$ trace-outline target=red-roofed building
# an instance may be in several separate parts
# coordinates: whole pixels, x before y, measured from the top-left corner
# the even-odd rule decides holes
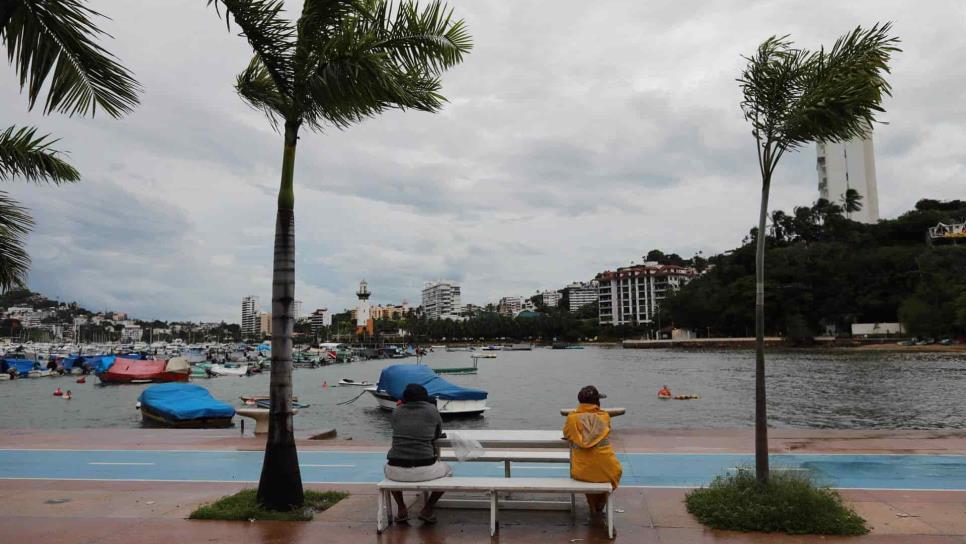
[[[693,268],[674,265],[664,265],[649,261],[642,264],[619,268],[615,271],[605,271],[595,276],[599,286],[599,320],[601,324],[617,325],[650,323],[655,321],[657,309],[669,291],[678,289],[700,274]]]

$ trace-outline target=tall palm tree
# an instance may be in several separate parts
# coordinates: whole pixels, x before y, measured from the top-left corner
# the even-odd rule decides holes
[[[130,73],[96,42],[107,35],[93,23],[100,14],[86,7],[82,0],[0,0],[0,44],[6,48],[8,60],[19,77],[21,90],[27,93],[28,109],[32,109],[45,93],[43,114],[58,112],[70,115],[94,115],[98,108],[115,118],[131,111],[138,103],[139,86]],[[35,127],[10,127],[0,133],[0,180],[19,178],[32,182],[49,182],[57,184],[78,181],[81,176],[52,146],[56,141],[48,135],[38,136]],[[33,224],[29,212],[0,190],[0,291],[25,283],[30,261],[25,248],[25,238]]]
[[[767,38],[752,56],[746,58],[748,64],[738,80],[743,93],[741,107],[745,118],[752,126],[762,184],[758,233],[765,232],[769,191],[776,167],[783,154],[814,141],[836,142],[864,136],[882,108],[883,97],[891,93],[885,77],[892,54],[899,51],[897,38],[889,36],[890,23],[864,30],[859,27],[838,39],[830,50],[811,51],[794,48],[787,36]],[[764,341],[764,269],[765,237],[762,233],[756,240],[756,379],[755,424],[756,478],[763,486],[768,480],[768,455]]]
[[[295,283],[294,208],[294,170],[299,131],[303,126],[317,132],[327,126],[343,128],[392,108],[438,111],[444,103],[439,76],[443,70],[459,63],[471,47],[471,39],[462,20],[452,20],[452,11],[436,0],[423,9],[410,0],[393,7],[387,0],[305,0],[301,15],[294,23],[283,16],[283,0],[207,0],[209,5],[223,6],[254,51],[254,57],[236,79],[236,90],[244,101],[265,113],[272,125],[283,137],[282,171],[277,203],[272,300],[272,356],[270,390],[270,423],[258,492],[259,503],[280,511],[303,505],[303,496],[291,412],[293,307]]]
[[[859,212],[863,206],[862,201],[863,197],[857,190],[849,188],[841,196],[842,207],[846,213],[847,218],[851,218],[851,213]]]

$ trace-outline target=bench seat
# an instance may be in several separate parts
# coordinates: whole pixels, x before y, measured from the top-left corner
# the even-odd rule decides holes
[[[613,498],[611,485],[607,483],[598,483],[577,481],[569,478],[509,478],[487,477],[448,477],[423,482],[403,482],[384,480],[378,484],[377,532],[381,533],[392,521],[392,508],[390,492],[396,491],[443,492],[459,491],[464,492],[485,492],[489,494],[491,521],[490,526],[491,536],[495,535],[497,527],[498,492],[569,493],[602,493],[608,495],[607,508],[608,537],[613,538]]]

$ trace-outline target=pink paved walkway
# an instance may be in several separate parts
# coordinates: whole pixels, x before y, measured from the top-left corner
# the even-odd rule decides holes
[[[375,495],[373,485],[310,486],[314,489],[338,488],[350,491],[352,496],[309,523],[192,521],[184,519],[195,506],[243,488],[235,484],[5,480],[0,483],[0,543],[83,543],[200,542],[240,544],[273,543],[384,542],[388,543],[497,542],[581,543],[606,542],[605,528],[589,524],[583,503],[575,525],[567,512],[502,512],[499,535],[490,540],[487,510],[440,510],[438,526],[394,526],[381,536],[374,533]],[[617,542],[704,543],[800,542],[901,543],[966,543],[966,492],[846,491],[842,495],[873,527],[872,535],[856,538],[807,537],[719,532],[702,528],[685,510],[682,500],[685,489],[618,489]],[[16,448],[59,449],[260,449],[262,442],[227,431],[195,431],[135,429],[113,430],[31,431],[7,430],[0,437],[0,449]],[[938,453],[966,453],[966,433],[772,430],[772,451],[821,452]],[[682,431],[621,429],[618,446],[622,451],[746,452],[751,442],[751,430],[704,430]],[[325,449],[343,447],[385,449],[385,445],[336,441],[300,441],[300,448]]]

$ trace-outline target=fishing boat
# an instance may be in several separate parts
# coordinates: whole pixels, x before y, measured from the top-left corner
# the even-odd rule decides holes
[[[401,364],[386,367],[382,371],[377,385],[366,389],[376,400],[380,408],[390,411],[394,410],[398,401],[402,398],[402,394],[407,385],[415,383],[425,387],[430,397],[435,400],[439,413],[443,416],[470,416],[481,415],[487,410],[486,403],[488,393],[482,390],[462,387],[451,383],[437,375],[430,367],[420,364]]]
[[[249,366],[246,364],[225,363],[227,364],[212,364],[208,370],[209,375],[213,377],[228,376],[246,376],[249,372]]]
[[[198,385],[181,383],[165,383],[150,386],[143,391],[139,397],[138,404],[144,422],[177,428],[197,428],[230,427],[235,413],[234,408],[225,402],[213,398],[207,389]]]
[[[341,378],[337,385],[340,386],[359,386],[368,387],[373,385],[366,380],[358,381],[352,379],[346,378]]]
[[[130,359],[122,357],[115,357],[113,362],[107,370],[96,375],[102,384],[142,383],[163,382],[188,382],[190,370],[186,360],[180,357],[167,360],[146,360]]]
[[[8,375],[8,377],[12,374],[19,378],[30,377],[30,373],[40,373],[40,365],[36,360],[8,358],[0,359],[0,372]]]
[[[191,364],[190,379],[196,379],[209,378],[211,377],[208,371],[213,364],[205,362]]]

